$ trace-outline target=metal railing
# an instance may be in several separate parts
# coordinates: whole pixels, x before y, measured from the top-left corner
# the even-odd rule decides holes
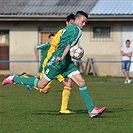
[[[117,63],[118,64],[123,62],[120,60],[94,60],[93,58],[89,58],[86,60],[73,60],[75,64],[78,68],[81,72],[82,70],[82,73],[88,74],[92,73],[94,76],[97,75],[98,75],[97,68],[98,67],[94,64],[98,64],[97,63],[99,64],[102,63],[100,64],[105,63],[112,63],[110,64],[114,63],[113,64]],[[0,60],[0,63],[38,63],[41,61],[31,60]],[[132,59],[131,64],[132,66],[133,61]]]
[[[122,61],[114,60],[72,60],[75,62],[80,62],[85,63],[89,62],[96,63],[122,63]],[[38,62],[40,61],[32,60],[0,60],[0,64],[2,61],[3,63],[12,62],[21,62],[19,63],[24,62],[30,63],[33,62]],[[130,62],[133,63],[133,61]]]

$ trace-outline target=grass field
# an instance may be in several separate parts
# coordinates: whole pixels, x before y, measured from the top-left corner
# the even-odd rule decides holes
[[[91,96],[95,105],[99,107],[106,106],[107,110],[100,117],[94,118],[89,118],[85,105],[79,93],[77,86],[75,84],[72,90],[69,103],[69,108],[77,113],[75,114],[67,115],[63,115],[59,114],[60,107],[61,101],[61,94],[63,86],[55,80],[52,89],[50,93],[46,95],[42,94],[35,90],[30,92],[22,85],[9,85],[2,87],[0,84],[0,133],[131,133],[133,130],[133,115],[132,110],[133,112],[132,104],[133,104],[132,100],[133,92],[133,84],[124,84],[122,78],[104,77],[84,76],[87,82]],[[0,76],[0,83],[4,77],[5,76]]]

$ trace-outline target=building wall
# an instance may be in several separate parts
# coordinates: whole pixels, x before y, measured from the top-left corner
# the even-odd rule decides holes
[[[121,63],[109,62],[105,62],[108,61],[121,61],[121,56],[120,52],[122,44],[122,30],[121,30],[123,25],[132,25],[132,23],[128,22],[90,22],[86,27],[84,30],[82,38],[80,39],[80,43],[83,47],[85,51],[85,54],[82,60],[86,60],[88,58],[92,58],[96,61],[105,61],[103,62],[99,62],[94,64],[97,74],[103,76],[111,75],[112,76],[123,76],[123,74],[121,70]],[[95,26],[110,26],[112,30],[111,33],[111,39],[93,39],[92,36],[93,32],[92,27]]]
[[[65,26],[65,23],[63,22],[53,22],[55,23],[49,22],[0,22],[0,30],[9,30],[10,37],[9,46],[10,59],[11,61],[18,60],[28,60],[35,61],[34,50],[34,46],[38,45],[40,41],[38,29],[40,28],[38,27],[48,27],[53,26],[57,28],[57,30]],[[1,74],[9,74],[13,72],[19,74],[23,72],[26,72],[30,74],[36,74],[38,69],[39,63],[37,62],[10,62],[10,70],[8,71],[0,71]]]
[[[83,34],[79,42],[82,47],[84,48],[85,52],[85,54],[82,60],[86,60],[88,58],[92,58],[97,61],[120,61],[121,59],[120,51],[122,44],[122,37],[121,28],[123,24],[127,25],[131,24],[130,22],[126,22],[122,23],[118,22],[89,22],[85,27],[83,30]],[[38,27],[51,27],[49,26],[55,27],[59,29],[63,28],[65,26],[65,22],[0,22],[0,30],[3,29],[9,29],[10,31],[10,60],[34,60],[34,52],[33,50],[34,46],[38,44],[40,39],[39,40],[39,36]],[[114,76],[121,76],[123,75],[121,71],[121,63],[100,63],[100,62],[94,64],[97,74],[103,76],[109,75]],[[24,71],[30,74],[36,74],[38,69],[38,65],[40,65],[36,62],[28,62],[30,63],[24,62],[11,62],[10,65],[10,70],[8,71],[1,71],[0,73],[2,74],[14,72],[19,74]],[[110,26],[111,28],[111,39],[105,39],[99,38],[101,39],[93,39],[93,26]]]

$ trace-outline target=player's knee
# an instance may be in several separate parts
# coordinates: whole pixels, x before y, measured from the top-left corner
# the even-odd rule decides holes
[[[73,81],[64,81],[63,84],[68,87],[72,88],[73,83],[71,82]]]
[[[49,87],[47,90],[47,93],[49,93],[51,89]]]
[[[40,82],[38,82],[38,88],[43,89],[45,86],[46,85]]]
[[[71,87],[72,89],[73,83],[72,81],[69,85],[70,89]]]
[[[43,78],[41,78],[38,82],[38,88],[42,89],[46,87],[44,86],[46,86],[48,82]]]
[[[78,82],[78,86],[85,86],[86,83],[84,79],[83,79]]]
[[[71,88],[72,88],[73,83],[71,82],[67,82],[66,85],[67,86]]]
[[[45,94],[49,93],[51,89],[49,88],[45,88],[40,91],[43,92]]]
[[[72,83],[70,84],[71,83],[67,83],[66,86],[72,88]]]

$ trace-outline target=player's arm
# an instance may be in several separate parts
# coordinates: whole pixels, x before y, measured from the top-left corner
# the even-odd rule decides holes
[[[71,47],[70,45],[67,45],[62,55],[62,57],[57,57],[56,60],[57,62],[62,61],[69,51]]]
[[[76,43],[76,41],[77,43],[82,34],[82,32],[83,31],[79,30],[79,28],[75,27],[75,30],[74,28],[73,33],[72,31],[70,36],[72,37],[68,38],[67,44],[68,44],[65,49],[62,55],[62,57],[57,57],[56,61],[58,62],[63,60],[66,55],[70,49],[72,45],[73,47]],[[66,33],[64,29],[64,33],[63,31],[62,34],[67,34],[67,31]]]
[[[35,59],[35,60],[39,60],[39,52],[37,48],[35,47],[34,47]]]
[[[76,43],[77,41],[78,43],[79,37],[78,38],[79,34],[81,37],[81,33],[79,30],[78,28],[78,30],[74,30],[74,31],[71,36],[71,38],[69,38],[68,44],[65,49],[63,53],[61,59],[60,57],[60,61],[64,59],[64,58],[70,50],[71,46],[74,46]],[[80,32],[80,34],[78,33]]]
[[[45,50],[47,48],[48,44],[49,43],[44,43],[46,44],[41,44],[34,47],[35,59],[38,60],[39,60],[39,50]]]

